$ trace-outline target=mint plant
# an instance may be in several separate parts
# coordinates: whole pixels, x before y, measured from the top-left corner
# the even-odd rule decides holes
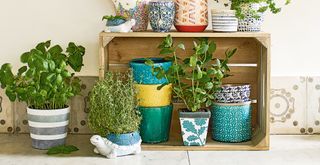
[[[168,82],[173,84],[174,97],[175,97],[183,101],[189,111],[195,112],[202,108],[212,106],[214,97],[213,93],[221,87],[223,79],[231,75],[227,74],[230,70],[228,66],[229,59],[236,53],[237,49],[227,50],[225,53],[225,59],[220,59],[214,58],[214,53],[216,50],[216,45],[213,41],[209,41],[208,38],[198,38],[198,41],[194,41],[194,53],[190,57],[183,59],[179,58],[176,52],[178,49],[185,50],[184,44],[182,43],[175,45],[171,36],[169,34],[159,46],[161,55],[164,55],[167,60],[173,60],[173,65],[166,71],[160,67],[155,67],[153,61],[149,59],[146,62],[147,65],[151,66],[153,74],[159,79],[166,78]],[[167,84],[163,84],[158,88],[160,89]]]
[[[12,102],[16,100],[26,102],[29,108],[38,109],[58,109],[65,108],[70,98],[80,93],[81,88],[80,79],[75,77],[68,69],[68,66],[76,72],[80,71],[83,65],[83,57],[85,53],[85,48],[81,46],[77,46],[74,42],[70,42],[65,53],[59,44],[51,47],[51,41],[47,41],[38,44],[37,46],[29,51],[22,54],[20,59],[24,66],[19,69],[17,74],[13,74],[11,65],[8,63],[2,64],[0,71],[0,83],[2,88],[5,89],[6,94]]]

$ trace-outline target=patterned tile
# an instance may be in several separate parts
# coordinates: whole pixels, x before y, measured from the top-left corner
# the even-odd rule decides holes
[[[306,110],[306,77],[272,77],[271,82],[270,105],[270,116],[271,134],[299,134],[303,133],[303,134],[307,131],[306,128],[307,123],[306,119],[307,115]]]
[[[6,98],[5,91],[1,89],[0,90],[0,133],[5,133],[12,132],[13,130],[13,116],[12,105],[7,96]]]
[[[320,77],[308,77],[307,80],[307,110],[308,108],[307,115],[307,126],[308,126],[306,130],[308,134],[319,133],[320,133]]]

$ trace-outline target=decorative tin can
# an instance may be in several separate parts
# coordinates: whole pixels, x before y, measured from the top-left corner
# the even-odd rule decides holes
[[[157,107],[166,106],[171,104],[172,92],[172,84],[170,84],[166,85],[159,90],[157,88],[162,85],[161,84],[157,85],[151,85],[139,84],[135,84],[135,88],[136,88],[138,92],[137,97],[139,101],[139,106],[146,107]]]
[[[237,103],[231,104],[215,103],[212,107],[211,113],[212,123],[212,139],[217,141],[224,142],[232,142],[234,143],[247,141],[251,139],[252,132],[251,128],[252,128],[251,124],[252,112],[251,102],[244,103]]]
[[[218,90],[214,93],[215,99],[216,102],[221,103],[241,103],[250,101],[250,92],[251,88],[249,84],[242,85],[230,84],[226,84],[228,85],[223,85],[220,90]]]
[[[168,32],[171,28],[173,24],[175,13],[175,5],[173,1],[163,0],[159,0],[161,1],[155,0],[157,1],[151,1],[149,4],[149,12],[150,24],[153,30],[157,32]]]
[[[208,25],[208,5],[207,0],[175,0],[176,10],[175,20],[174,24],[177,30],[183,32],[201,32],[205,30]]]
[[[145,31],[147,30],[148,22],[148,6],[149,0],[113,0],[116,10],[116,14],[119,15],[123,16],[129,19],[135,19],[136,23],[135,26],[133,26],[132,30],[135,31]]]

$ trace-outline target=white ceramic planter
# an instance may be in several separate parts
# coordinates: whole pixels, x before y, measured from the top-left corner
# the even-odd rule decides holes
[[[27,108],[28,122],[29,124],[30,134],[32,141],[32,147],[38,149],[47,149],[56,146],[60,145],[64,145],[67,136],[67,132],[69,121],[70,108],[68,106],[68,108],[53,110],[40,110]]]

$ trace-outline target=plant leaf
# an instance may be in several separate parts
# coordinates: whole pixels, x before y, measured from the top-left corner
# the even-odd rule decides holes
[[[47,152],[48,155],[63,154],[71,154],[69,153],[73,152],[80,150],[75,146],[71,145],[66,146],[62,145],[63,146],[58,146],[50,148]]]

